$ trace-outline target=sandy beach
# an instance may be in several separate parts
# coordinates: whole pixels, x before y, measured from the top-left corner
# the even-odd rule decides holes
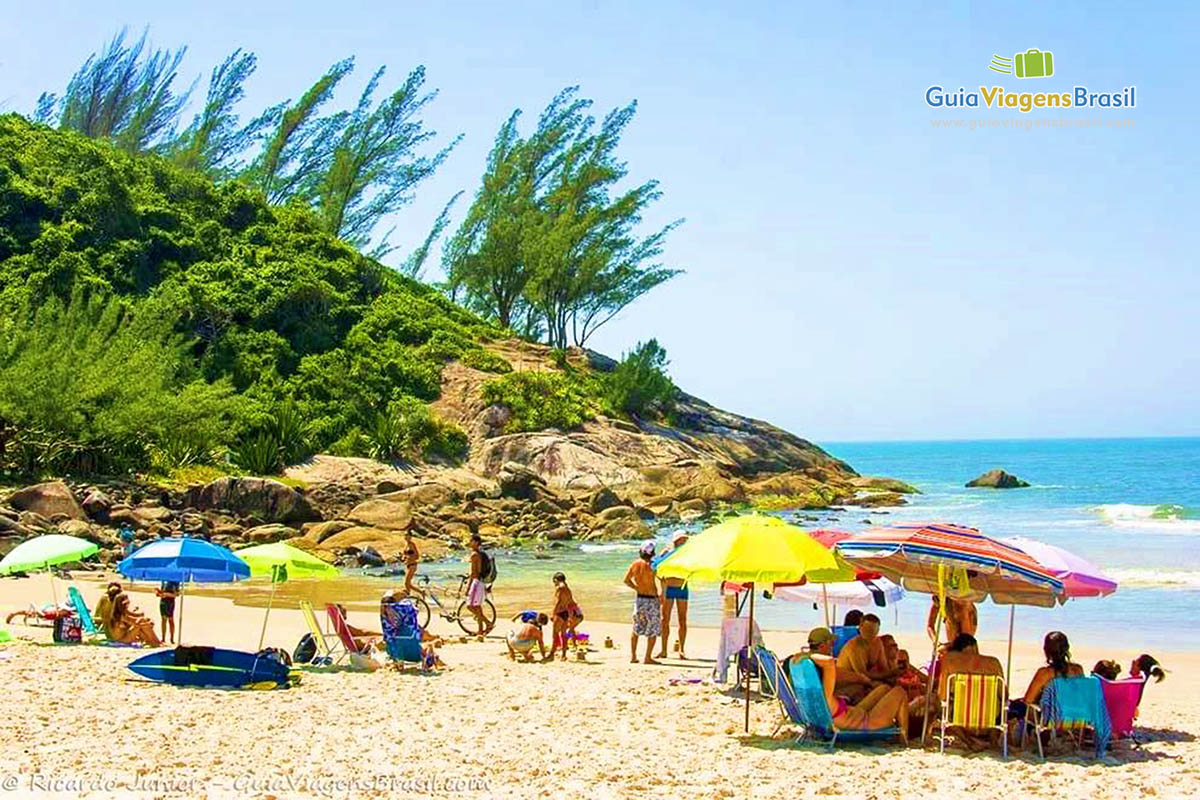
[[[1139,726],[1152,741],[1138,752],[1123,748],[1100,763],[1078,755],[1053,756],[1043,763],[1030,753],[963,755],[892,746],[839,748],[793,747],[788,736],[768,737],[779,718],[775,701],[753,702],[750,736],[742,733],[743,707],[737,691],[708,683],[672,683],[672,678],[707,678],[716,650],[716,630],[691,630],[688,650],[698,660],[653,667],[628,664],[628,626],[588,621],[583,627],[600,646],[583,662],[511,663],[500,640],[448,644],[441,650],[449,668],[434,676],[397,672],[306,671],[299,686],[285,691],[227,691],[178,689],[134,680],[125,665],[141,652],[121,647],[52,645],[49,628],[9,626],[18,640],[0,648],[0,674],[9,690],[7,712],[0,721],[0,787],[18,796],[259,797],[323,796],[636,797],[767,797],[804,796],[896,798],[921,796],[1130,798],[1139,796],[1182,797],[1200,793],[1200,696],[1196,654],[1157,653],[1172,671],[1166,683],[1148,687]],[[252,650],[257,641],[262,613],[213,596],[186,599],[185,641]],[[10,611],[49,592],[43,576],[0,582],[0,607]],[[299,611],[280,607],[272,613],[268,643],[291,647],[305,630]],[[1024,687],[1039,657],[1027,642],[1014,653],[1014,684]],[[800,632],[768,631],[768,644],[781,654],[799,648]],[[1128,662],[1136,646],[1101,653],[1088,649],[1073,654],[1083,664],[1104,656]],[[148,613],[156,611],[151,593],[138,591],[134,603]],[[351,622],[375,628],[371,613],[351,610]],[[98,583],[77,581],[89,603],[97,599]],[[1003,656],[1004,642],[987,640],[982,649]],[[606,635],[617,647],[603,649]]]

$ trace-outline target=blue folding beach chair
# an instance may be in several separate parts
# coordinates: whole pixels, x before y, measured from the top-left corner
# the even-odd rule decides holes
[[[1048,730],[1052,738],[1061,732],[1072,737],[1076,744],[1081,744],[1083,732],[1090,730],[1093,734],[1096,758],[1103,757],[1111,735],[1111,724],[1104,698],[1102,681],[1096,676],[1083,677],[1055,678],[1046,685],[1039,705],[1029,704],[1026,727],[1033,727],[1040,757],[1044,758],[1041,733]]]
[[[834,657],[839,656],[842,649],[848,642],[858,636],[859,632],[859,626],[836,625],[829,628],[834,635],[834,640],[832,653]]]
[[[382,604],[380,613],[381,625],[387,654],[392,661],[400,665],[413,664],[427,670],[432,664],[427,663],[421,642],[422,630],[419,626],[416,607],[410,600]]]
[[[810,658],[789,661],[786,673],[781,670],[777,684],[781,706],[791,722],[802,728],[802,733],[797,742],[809,739],[827,742],[831,750],[839,742],[866,742],[902,736],[901,731],[896,727],[868,731],[858,730],[840,730],[834,727],[817,667]]]
[[[758,664],[759,692],[764,697],[773,697],[778,695],[778,685],[779,663],[775,654],[762,645],[755,645],[754,652]]]

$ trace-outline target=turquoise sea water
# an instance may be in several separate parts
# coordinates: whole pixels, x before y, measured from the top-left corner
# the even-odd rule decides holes
[[[1117,593],[1105,599],[1076,599],[1057,609],[1017,608],[1016,636],[1035,641],[1049,629],[1063,629],[1077,641],[1100,643],[1122,638],[1131,647],[1200,651],[1200,438],[1100,440],[1018,440],[858,443],[829,443],[822,446],[864,474],[886,475],[910,482],[924,492],[902,508],[783,513],[804,527],[860,530],[868,525],[907,521],[938,521],[974,526],[993,536],[1024,536],[1063,546],[1096,563],[1121,583]],[[624,620],[631,600],[619,582],[636,549],[635,542],[599,545],[575,544],[538,554],[527,551],[500,554],[502,612],[512,605],[538,607],[550,599],[550,575],[558,569],[566,572],[585,610],[597,618]],[[821,623],[821,613],[805,604],[773,600],[759,603],[756,612],[766,628],[802,629]],[[928,598],[914,594],[880,614],[886,626],[913,635],[923,630]],[[985,470],[1000,466],[1033,484],[1031,488],[1012,490],[967,489],[962,485]],[[720,618],[720,599],[714,587],[694,587],[691,616],[696,623],[714,625]],[[981,605],[981,639],[1007,636],[1008,607]],[[445,564],[435,571],[454,571],[457,565]],[[658,532],[664,544],[673,528]]]

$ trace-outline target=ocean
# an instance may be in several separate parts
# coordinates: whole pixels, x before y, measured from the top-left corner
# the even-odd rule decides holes
[[[922,491],[903,507],[780,513],[805,528],[834,528],[850,531],[903,521],[937,521],[971,526],[996,537],[1022,536],[1066,547],[1101,567],[1121,585],[1111,597],[1075,599],[1055,609],[1017,607],[1015,621],[1017,639],[1037,642],[1047,630],[1062,629],[1074,640],[1096,644],[1122,639],[1122,647],[1200,651],[1200,438],[1157,438],[821,443],[825,449],[867,475],[884,475],[910,482]],[[564,547],[539,551],[524,549],[499,554],[500,580],[497,586],[501,612],[546,606],[552,595],[550,575],[564,570],[585,612],[601,619],[626,620],[631,600],[620,579],[636,554],[637,542],[596,544],[564,543]],[[822,623],[822,611],[807,604],[772,599],[756,603],[756,615],[764,627],[799,631]],[[922,640],[928,597],[914,593],[879,613],[887,630],[899,630],[909,645]],[[692,591],[691,622],[701,625],[718,625],[721,603],[716,587],[697,586]],[[965,489],[965,482],[998,466],[1032,483],[1028,489]],[[1008,606],[980,605],[980,638],[1007,637]],[[430,565],[430,572],[452,573],[461,569],[459,564]],[[662,545],[678,526],[672,526],[657,533]]]

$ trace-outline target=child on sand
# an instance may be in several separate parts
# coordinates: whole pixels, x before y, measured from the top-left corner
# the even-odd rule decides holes
[[[174,615],[176,602],[180,589],[180,583],[172,581],[162,583],[156,594],[159,599],[160,622],[161,630],[160,639],[168,642],[168,627],[169,629],[169,643],[175,643],[175,626]]]
[[[555,586],[555,602],[553,612],[553,639],[550,657],[552,660],[561,641],[562,653],[562,660],[567,661],[567,642],[574,634],[575,629],[582,620],[583,616],[581,609],[574,599],[573,594],[567,583],[565,573],[559,572],[553,576],[553,582]]]
[[[552,655],[548,658],[545,649],[543,635],[543,627],[549,620],[546,614],[540,613],[534,621],[522,624],[510,632],[506,640],[509,658],[515,660],[518,653],[522,656],[525,662],[533,662],[532,651],[535,645],[539,650],[543,661],[550,660]]]

